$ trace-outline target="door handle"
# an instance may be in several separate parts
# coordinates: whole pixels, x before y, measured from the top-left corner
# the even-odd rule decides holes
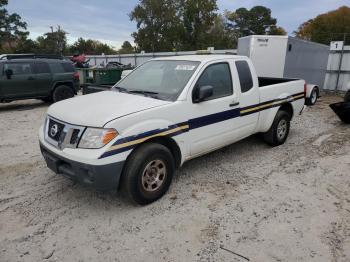
[[[231,107],[237,106],[241,103],[238,102],[234,102],[229,105]]]
[[[33,77],[28,77],[27,80],[35,80],[35,78]]]

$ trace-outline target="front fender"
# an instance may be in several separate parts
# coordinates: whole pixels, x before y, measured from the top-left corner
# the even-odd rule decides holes
[[[150,139],[158,137],[172,137],[177,144],[181,151],[184,152],[185,148],[185,143],[184,139],[182,135],[190,129],[187,122],[179,123],[173,123],[167,120],[161,119],[153,119],[151,120],[147,120],[134,124],[129,123],[130,126],[125,123],[123,124],[127,127],[125,129],[121,128],[121,124],[114,123],[110,123],[107,127],[113,127],[117,129],[120,134],[112,144],[101,157],[104,157],[125,152],[131,153],[134,148]]]

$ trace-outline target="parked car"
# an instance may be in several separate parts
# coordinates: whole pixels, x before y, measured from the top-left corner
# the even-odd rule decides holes
[[[36,98],[41,99],[44,101],[52,101],[57,102],[74,96],[79,89],[79,74],[76,72],[72,62],[52,56],[18,55],[8,55],[1,58],[0,61],[0,70],[1,74],[0,79],[0,102],[10,102],[15,100]]]
[[[40,147],[48,167],[56,173],[62,174],[82,183],[93,186],[100,190],[121,189],[134,201],[140,204],[147,204],[160,198],[170,186],[175,169],[181,166],[186,161],[233,143],[256,133],[262,133],[266,142],[272,146],[278,146],[285,142],[289,133],[291,120],[302,112],[304,107],[305,81],[294,79],[258,78],[249,57],[222,55],[194,55],[153,59],[138,67],[114,86],[112,90],[78,97],[54,104],[49,107],[45,123],[39,130]]]

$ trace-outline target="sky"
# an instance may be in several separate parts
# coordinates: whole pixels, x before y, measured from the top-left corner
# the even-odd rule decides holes
[[[31,38],[35,38],[44,33],[50,31],[50,26],[58,27],[59,24],[68,34],[68,42],[72,43],[79,37],[95,39],[108,44],[118,49],[124,41],[128,40],[133,44],[132,32],[136,31],[136,23],[131,21],[128,15],[138,3],[139,0],[47,0],[9,0],[9,4],[6,8],[11,12],[17,12],[27,23]],[[241,7],[250,8],[257,5],[262,5],[271,9],[273,17],[277,18],[278,25],[284,27],[290,36],[297,27],[302,23],[322,13],[336,9],[341,6],[346,5],[350,6],[350,0],[217,0],[218,6],[221,13],[225,10],[233,11]]]

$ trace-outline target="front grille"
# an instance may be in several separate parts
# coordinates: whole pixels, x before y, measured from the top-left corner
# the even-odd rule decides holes
[[[47,129],[48,135],[49,137],[55,141],[59,141],[63,130],[64,128],[64,124],[58,122],[52,119],[49,119],[48,130]]]
[[[70,144],[74,145],[74,143],[75,145],[78,141],[80,130],[78,129],[74,129],[71,136],[70,140]]]
[[[45,128],[45,140],[54,146],[60,149],[69,148],[76,148],[82,134],[85,129],[85,127],[70,124],[48,117],[46,121]]]

